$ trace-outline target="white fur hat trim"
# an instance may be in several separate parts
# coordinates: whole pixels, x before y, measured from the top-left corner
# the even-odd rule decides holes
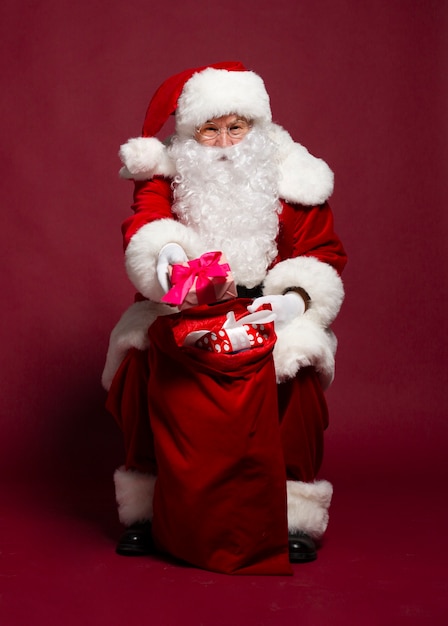
[[[249,71],[239,72],[216,69],[210,67],[201,72],[194,74],[186,83],[179,98],[176,113],[176,130],[179,135],[185,137],[192,136],[196,127],[210,119],[234,113],[255,121],[268,122],[272,120],[269,98],[263,81],[256,73]]]

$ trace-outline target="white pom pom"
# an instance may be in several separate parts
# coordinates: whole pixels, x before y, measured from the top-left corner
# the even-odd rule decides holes
[[[155,137],[139,137],[130,139],[120,147],[119,156],[124,165],[119,174],[124,178],[132,178],[136,180],[143,180],[151,178],[155,175],[160,175],[169,177],[174,175],[174,166],[167,153],[165,145]]]

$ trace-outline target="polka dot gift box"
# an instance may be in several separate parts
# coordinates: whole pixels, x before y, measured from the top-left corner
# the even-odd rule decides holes
[[[183,345],[190,346],[194,345],[197,348],[220,354],[231,354],[238,352],[263,346],[268,337],[268,333],[272,329],[267,327],[272,325],[276,316],[272,311],[266,310],[261,310],[236,320],[233,312],[227,313],[227,318],[223,325],[220,329],[210,331],[204,330],[195,331],[188,334]]]

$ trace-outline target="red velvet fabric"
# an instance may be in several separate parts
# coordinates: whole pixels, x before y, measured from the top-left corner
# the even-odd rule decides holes
[[[288,479],[309,482],[314,480],[322,464],[324,445],[324,432],[328,426],[329,419],[326,399],[316,371],[312,366],[300,370],[294,378],[278,385],[278,400],[281,438],[285,465]]]
[[[132,469],[153,475],[157,475],[157,465],[154,450],[154,440],[149,419],[147,391],[149,372],[147,351],[133,349],[128,352],[115,376],[107,397],[106,408],[113,416],[122,431],[125,451],[125,469]]]
[[[222,323],[228,310],[234,310],[237,316],[247,312],[248,301],[237,299],[211,307],[197,307],[177,315],[158,318],[150,330],[148,403],[158,465],[158,478],[155,491],[153,528],[154,538],[160,547],[176,557],[202,568],[224,573],[255,574],[290,574],[292,570],[288,561],[286,505],[286,478],[280,436],[277,402],[277,389],[272,353],[275,336],[274,331],[264,346],[233,354],[221,355],[196,348],[179,348],[187,332],[211,327],[218,320]]]

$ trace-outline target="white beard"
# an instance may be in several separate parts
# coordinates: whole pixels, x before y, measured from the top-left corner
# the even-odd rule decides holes
[[[229,263],[236,283],[250,288],[262,283],[268,268],[277,255],[276,239],[278,232],[278,216],[281,209],[277,188],[278,174],[275,159],[275,147],[265,131],[255,127],[240,143],[227,148],[207,147],[191,139],[174,139],[169,151],[176,164],[177,175],[174,180],[174,201],[173,210],[181,222],[195,230],[200,236],[207,250],[218,250],[223,252]]]

